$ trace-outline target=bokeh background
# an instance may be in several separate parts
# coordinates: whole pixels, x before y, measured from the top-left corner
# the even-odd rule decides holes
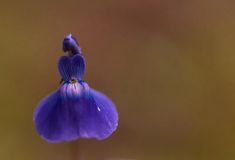
[[[52,1],[40,0],[0,0],[0,7],[0,122],[0,160],[213,160],[235,160],[235,41],[235,1],[231,0],[142,0],[96,0],[90,1],[82,0]],[[64,36],[71,32],[78,39],[86,59],[87,65],[85,80],[93,87],[103,92],[113,99],[119,112],[120,118],[118,130],[109,138],[103,141],[84,139],[70,143],[48,144],[39,137],[35,131],[32,116],[34,109],[42,98],[59,87],[60,77],[57,70],[57,60],[63,54],[61,45]]]

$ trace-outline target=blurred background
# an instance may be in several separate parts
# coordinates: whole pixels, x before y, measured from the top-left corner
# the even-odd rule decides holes
[[[60,0],[42,1],[30,0],[12,1],[0,0],[0,74],[0,160],[212,160],[235,160],[235,154],[235,29],[235,1],[231,0],[147,0],[143,1],[139,0],[95,0],[91,1],[79,0]],[[87,65],[85,79],[91,87],[96,88],[112,98],[117,107],[120,118],[118,130],[109,138],[103,141],[98,141],[91,139],[83,139],[69,143],[49,144],[40,138],[35,131],[32,117],[34,109],[42,98],[59,87],[60,78],[57,68],[57,60],[62,54],[62,38],[71,32],[78,39],[85,57]]]

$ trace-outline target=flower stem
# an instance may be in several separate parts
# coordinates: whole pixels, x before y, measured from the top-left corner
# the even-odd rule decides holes
[[[69,144],[69,149],[71,157],[70,159],[73,160],[81,160],[80,154],[79,150],[80,152],[79,148],[79,144],[76,142],[72,142],[70,143]]]

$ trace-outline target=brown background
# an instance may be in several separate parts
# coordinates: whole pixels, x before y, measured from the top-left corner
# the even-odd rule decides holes
[[[231,0],[132,0],[93,0],[61,1],[37,0],[8,1],[0,0],[0,101],[0,160],[7,160],[166,160],[235,160],[235,44],[235,2]],[[63,37],[70,32],[77,37],[86,58],[87,66],[85,78],[89,85],[103,92],[113,99],[119,112],[120,117],[119,128],[110,138],[104,141],[88,140],[83,139],[72,143],[48,144],[39,137],[34,128],[32,117],[33,112],[39,101],[45,96],[59,87],[58,83],[60,79],[57,69],[57,60],[63,54],[61,47]]]

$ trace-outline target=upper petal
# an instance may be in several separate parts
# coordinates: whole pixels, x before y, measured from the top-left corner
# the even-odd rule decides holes
[[[72,58],[71,71],[71,75],[75,78],[79,80],[81,80],[83,77],[85,69],[85,60],[82,55],[78,54],[74,55]]]
[[[71,62],[70,58],[66,56],[63,56],[59,59],[58,64],[58,69],[61,75],[63,80],[66,81],[70,80],[71,76]]]

